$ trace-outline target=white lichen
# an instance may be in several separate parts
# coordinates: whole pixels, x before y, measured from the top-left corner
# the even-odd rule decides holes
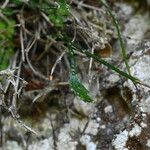
[[[100,116],[99,118],[98,116],[96,119],[97,122],[100,122],[101,120]]]
[[[140,107],[141,112],[148,113],[150,113],[150,98],[149,96],[146,100],[142,100],[140,104],[139,103]]]
[[[97,135],[99,127],[100,126],[99,123],[96,122],[96,120],[90,120],[87,127],[85,131],[85,133],[95,135]]]
[[[100,129],[106,129],[106,125],[102,125],[101,124]]]
[[[105,107],[104,110],[105,113],[109,113],[113,112],[113,109],[111,105],[109,105]]]
[[[142,128],[146,128],[147,126],[147,124],[143,122],[141,122],[140,125]]]
[[[77,147],[78,142],[73,140],[69,134],[69,133],[65,131],[67,131],[64,127],[63,130],[62,128],[58,137],[58,143],[57,141],[58,150],[63,150],[61,149],[68,150],[66,149],[72,150],[76,150],[76,145]]]
[[[120,11],[127,17],[129,17],[133,12],[133,7],[132,6],[127,4],[128,3],[117,3],[116,1],[115,5],[120,8]]]
[[[139,42],[140,41],[142,41],[144,37],[144,33],[148,30],[149,26],[149,21],[147,21],[148,19],[148,15],[143,15],[137,14],[139,15],[136,15],[130,19],[130,21],[125,25],[125,29],[123,33],[126,37],[130,37],[131,38],[127,39],[127,50],[132,51]]]
[[[148,84],[150,84],[150,57],[147,55],[143,55],[145,56],[140,57],[137,62],[134,66],[134,67],[131,68],[132,72],[136,77],[145,82]]]
[[[145,49],[141,49],[141,50],[134,53],[133,54],[134,57],[130,59],[130,61],[129,62],[131,66],[130,71],[131,69],[131,74],[139,79],[144,83],[148,85],[150,85],[150,66],[149,68],[150,64],[150,56],[148,55],[144,55],[141,53],[146,52],[147,52],[150,47],[145,47]],[[128,85],[130,88],[131,89],[134,91],[136,91],[136,89],[134,85],[131,81],[128,81]],[[143,92],[148,92],[149,90],[149,88],[144,86],[140,86],[141,89],[143,89]],[[148,42],[146,43],[144,43],[148,45],[150,44],[150,43],[148,44]]]
[[[29,144],[28,150],[46,150],[53,149],[53,139],[51,138],[49,139],[45,139],[38,142],[35,142],[30,145]]]
[[[88,117],[95,113],[96,111],[95,104],[93,103],[87,103],[81,100],[77,97],[75,97],[74,102],[74,106],[76,110],[79,114],[83,114],[83,115]]]
[[[146,145],[146,146],[150,147],[150,139],[148,139]]]
[[[4,146],[4,149],[7,150],[23,150],[23,148],[15,141],[7,141]]]
[[[96,150],[97,145],[93,142],[91,141],[91,137],[89,135],[85,135],[83,136],[82,136],[80,140],[81,144],[85,146],[86,148],[86,150]]]
[[[132,129],[129,133],[130,138],[131,137],[135,136],[138,137],[141,133],[142,129],[139,125],[135,123],[133,128]]]
[[[112,144],[116,150],[124,150],[126,145],[126,143],[128,139],[128,131],[124,130],[125,131],[120,132],[120,134],[117,134],[115,140],[113,140]]]
[[[111,85],[112,84],[117,82],[121,79],[120,78],[118,74],[110,74],[107,79],[108,83],[109,81]]]

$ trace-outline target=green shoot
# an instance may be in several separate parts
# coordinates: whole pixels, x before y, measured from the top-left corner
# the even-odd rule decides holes
[[[131,75],[130,70],[129,63],[128,65],[127,55],[125,49],[125,47],[121,34],[118,21],[117,19],[113,14],[111,10],[106,1],[107,0],[100,0],[101,2],[104,6],[111,17],[113,21],[116,28],[120,43],[121,47],[121,51],[124,63],[125,63],[127,70],[129,74],[130,75]]]
[[[14,27],[12,27],[16,24],[15,23],[13,20],[9,20],[9,21],[7,24],[5,21],[1,20],[0,23],[0,44],[1,48],[0,53],[0,70],[3,70],[7,68],[9,64],[10,57],[12,56],[14,47],[13,43],[12,39],[13,41],[14,31]]]
[[[84,50],[78,46],[74,44],[73,43],[74,48],[78,49],[79,51],[80,49],[80,52],[84,53],[87,57],[92,58],[98,62],[104,65],[110,69],[125,77],[126,78],[131,80],[132,82],[139,83],[140,80],[138,78],[134,77],[129,74],[126,73],[122,71],[118,68],[102,59],[98,56],[89,52],[90,51]]]
[[[93,101],[89,94],[89,92],[84,86],[78,78],[77,75],[76,71],[76,67],[75,63],[74,56],[73,46],[69,44],[68,48],[69,48],[68,50],[70,62],[71,70],[69,80],[70,87],[72,88],[76,95],[77,95],[85,102],[91,102]]]
[[[59,0],[58,3],[58,7],[57,8],[49,9],[48,14],[49,14],[49,18],[52,22],[52,24],[53,22],[55,26],[59,27],[63,27],[64,25],[64,21],[67,15],[68,17],[69,13],[69,7],[66,2],[65,0]]]

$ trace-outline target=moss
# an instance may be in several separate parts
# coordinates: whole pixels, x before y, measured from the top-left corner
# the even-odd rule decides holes
[[[14,48],[13,39],[15,31],[14,29],[15,21],[13,20],[8,20],[10,21],[6,23],[5,21],[1,20],[0,21],[0,47],[1,45],[0,54],[0,70],[6,69],[8,67],[10,58],[12,56]]]

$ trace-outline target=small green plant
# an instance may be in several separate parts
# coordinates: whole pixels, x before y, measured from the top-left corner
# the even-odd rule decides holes
[[[50,9],[48,13],[49,13],[49,19],[53,22],[55,26],[62,27],[64,26],[64,23],[66,16],[70,15],[69,14],[69,6],[66,2],[65,0],[59,0],[58,3],[58,4],[57,8],[51,9]]]
[[[13,2],[11,3],[15,4],[15,7],[17,7],[24,4],[31,8],[32,9],[43,11],[48,14],[48,16],[51,22],[53,23],[55,27],[63,27],[65,18],[69,13],[68,5],[67,4],[65,0],[59,0],[58,2],[58,6],[56,7],[51,7],[47,0],[42,1],[40,0],[35,0],[27,2],[20,0],[13,0]],[[14,46],[13,42],[14,30],[15,21],[13,20],[8,19],[9,21],[7,22],[3,20],[0,20],[0,43],[1,47],[0,54],[0,70],[6,69],[8,66],[10,57],[13,53]],[[13,12],[13,8],[9,7],[7,7],[3,9],[2,8],[1,11],[6,17],[12,17]]]
[[[121,33],[118,21],[112,13],[108,5],[105,0],[101,0],[102,4],[103,4],[110,15],[111,16],[117,31],[121,47],[121,51],[123,59],[123,60],[125,63],[127,70],[128,73],[125,72],[120,70],[120,69],[111,64],[107,62],[103,59],[96,55],[91,53],[87,50],[84,50],[83,48],[76,44],[71,42],[71,40],[69,41],[68,39],[70,38],[65,35],[63,41],[67,42],[68,48],[68,52],[70,60],[70,64],[71,68],[69,81],[70,87],[74,90],[75,94],[79,96],[83,101],[87,102],[91,102],[93,101],[90,95],[90,93],[84,86],[80,81],[77,76],[76,69],[74,54],[74,50],[78,50],[82,53],[83,53],[89,58],[93,58],[93,59],[101,64],[105,65],[105,66],[121,75],[122,76],[130,80],[135,84],[141,84],[145,86],[149,87],[149,86],[143,83],[137,78],[131,75],[130,72],[130,67],[129,67],[126,53],[124,44]]]
[[[59,0],[52,5],[53,4],[51,4],[46,0],[41,1],[35,0],[34,0],[30,2],[29,0],[28,6],[32,8],[36,8],[44,12],[48,15],[48,17],[52,23],[53,23],[55,27],[63,27],[64,25],[65,18],[69,15],[69,6],[66,2],[65,0]]]
[[[68,49],[68,55],[70,60],[70,64],[71,68],[69,80],[70,87],[72,88],[76,95],[78,95],[83,101],[88,102],[92,102],[93,100],[90,95],[90,93],[84,86],[78,78],[77,75],[75,61],[74,50],[80,51],[80,52],[84,54],[89,58],[93,58],[93,59],[101,64],[105,65],[105,66],[121,75],[122,76],[126,78],[131,80],[134,83],[138,83],[139,85],[141,81],[138,78],[134,77],[127,73],[123,71],[122,71],[118,68],[104,60],[98,56],[94,54],[93,54],[87,50],[84,49],[78,45],[73,43],[67,39],[69,39],[70,38],[65,35],[63,40],[67,43]]]
[[[0,70],[6,69],[8,67],[10,58],[12,56],[14,48],[13,39],[14,33],[14,29],[15,21],[13,20],[9,20],[9,22],[6,22],[2,20],[0,20],[0,48],[1,46],[0,53]]]
[[[89,58],[93,58],[93,59],[101,64],[105,65],[105,66],[121,75],[122,76],[126,78],[131,80],[134,83],[138,83],[139,85],[140,81],[138,78],[134,77],[129,74],[125,72],[120,70],[120,69],[109,63],[104,60],[98,56],[84,49],[78,45],[75,44],[71,42],[68,42],[68,40],[64,40],[67,41],[68,45],[68,55],[70,60],[70,64],[71,68],[69,80],[70,87],[72,88],[76,95],[80,97],[83,101],[88,102],[92,102],[93,100],[90,95],[90,93],[84,86],[78,78],[77,75],[74,54],[74,50],[78,50],[82,53],[84,54]]]
[[[100,0],[102,4],[106,9],[107,12],[111,17],[116,28],[116,29],[118,36],[121,48],[121,52],[122,56],[124,62],[128,73],[131,75],[130,71],[130,67],[129,66],[126,52],[124,42],[122,38],[121,32],[120,29],[119,23],[117,19],[113,13],[112,13],[111,9],[107,3],[106,0]]]

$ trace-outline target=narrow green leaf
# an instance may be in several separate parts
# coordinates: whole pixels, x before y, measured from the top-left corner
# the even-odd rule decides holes
[[[89,52],[89,51],[83,49],[79,46],[72,43],[72,47],[73,45],[75,50],[76,49],[80,50],[80,52],[84,53],[87,57],[92,58],[98,62],[104,65],[110,69],[125,77],[126,78],[131,80],[132,82],[139,83],[140,80],[137,78],[131,75],[126,73],[127,72],[122,71],[118,68],[111,64],[107,62],[98,56]]]
[[[69,38],[68,40],[66,36],[66,42],[67,40],[68,42],[68,51],[70,62],[71,69],[69,81],[70,87],[72,88],[76,95],[78,95],[81,99],[82,100],[85,102],[91,102],[93,101],[89,94],[89,92],[84,86],[78,78],[77,75],[76,71],[76,67],[74,57],[73,44],[72,46],[71,42],[68,41],[69,40]]]
[[[79,80],[77,77],[77,76],[74,75],[70,75],[69,83],[72,89],[74,90],[75,94],[79,96],[83,101],[88,102],[92,102],[93,101],[89,94],[89,92]]]
[[[100,63],[106,66],[112,70],[113,70],[123,76],[126,77],[126,78],[132,80],[130,81],[137,83],[135,82],[139,81],[139,79],[130,75],[131,74],[127,74],[127,73],[122,71],[113,65],[100,58],[100,57],[91,53],[87,51],[84,51],[85,54],[89,57],[93,58],[94,59]]]
[[[127,72],[128,70],[129,75],[131,75],[130,70],[129,64],[128,63],[127,56],[124,43],[122,37],[120,29],[119,24],[117,19],[112,12],[111,9],[107,3],[106,0],[100,0],[103,5],[104,6],[111,17],[116,28],[119,39],[120,44],[121,48],[121,52],[123,59],[124,62],[126,66]]]

